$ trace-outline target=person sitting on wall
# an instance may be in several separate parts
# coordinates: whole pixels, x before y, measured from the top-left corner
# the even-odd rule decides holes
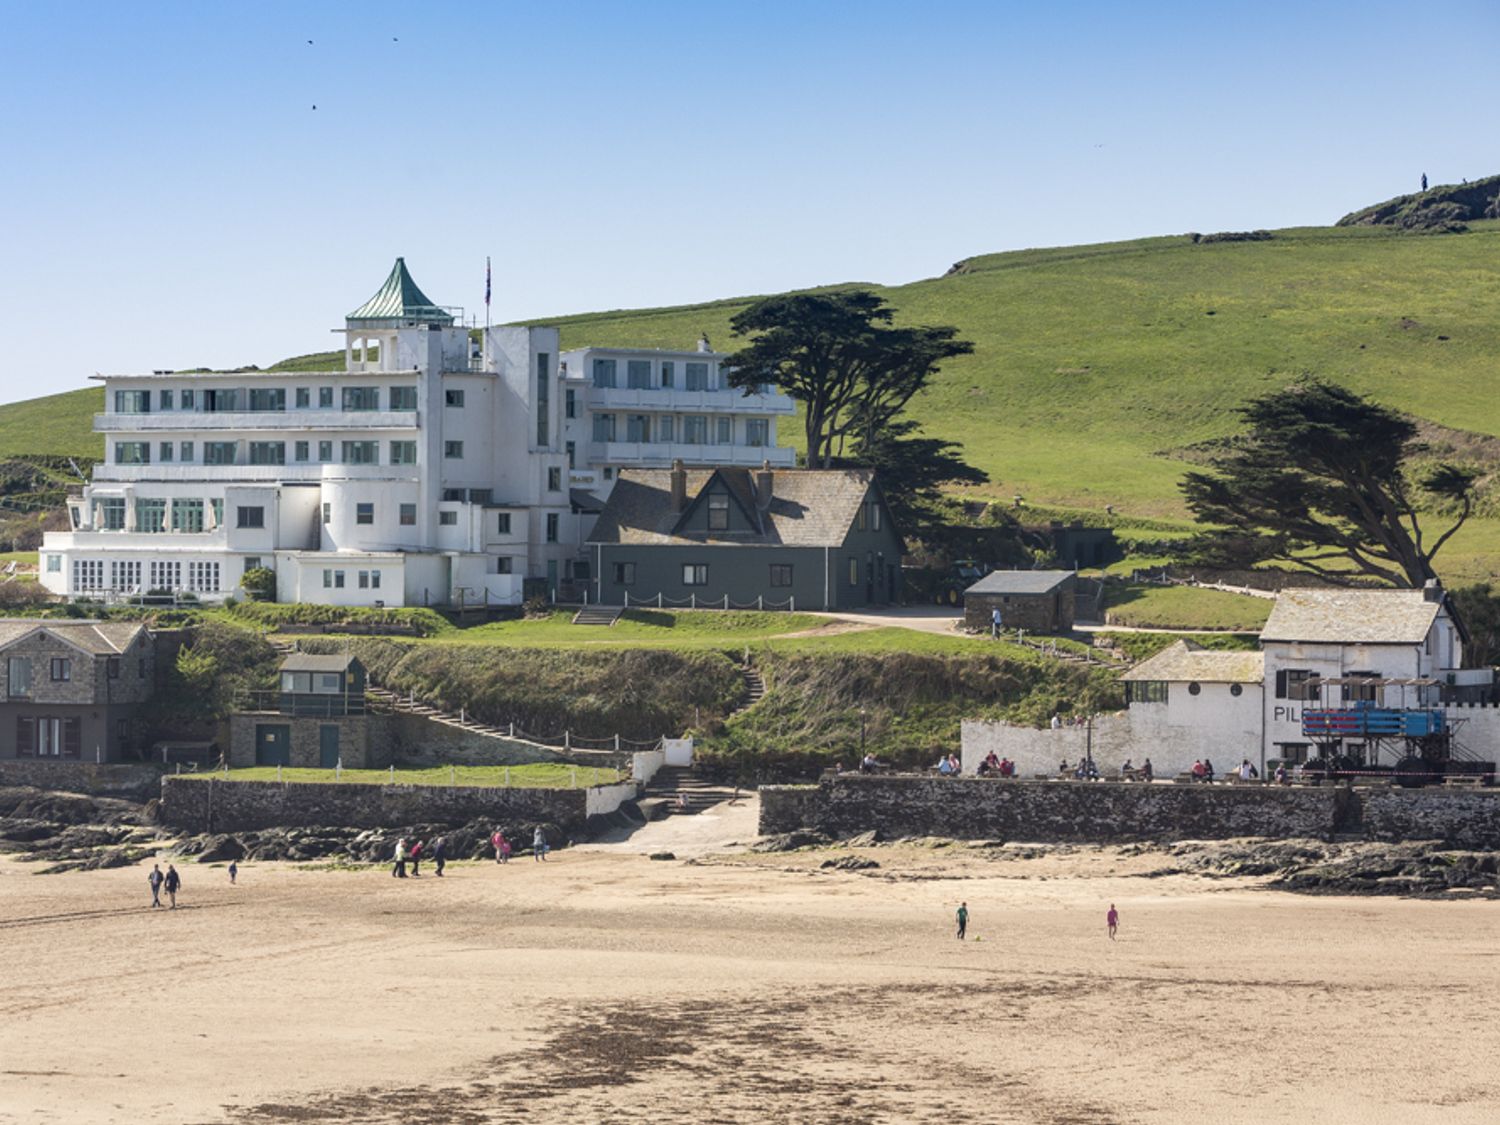
[[[944,776],[948,776],[953,772],[949,758],[944,756],[939,759],[936,768],[939,773]]]
[[[1248,758],[1244,758],[1238,772],[1241,781],[1250,781],[1256,777],[1256,773],[1254,768]]]
[[[1153,780],[1153,767],[1150,759],[1147,757],[1140,768],[1140,775],[1143,781],[1150,782]]]
[[[1288,785],[1290,781],[1289,775],[1284,764],[1278,764],[1272,777],[1277,785]]]
[[[879,764],[873,753],[866,753],[861,761],[859,769],[861,773],[873,773],[877,772],[879,768]]]
[[[1121,777],[1125,780],[1131,780],[1136,772],[1131,759],[1127,758],[1121,767]]]
[[[976,769],[976,776],[981,777],[987,776],[992,772],[988,758],[981,760]]]
[[[1001,776],[1007,778],[1015,777],[1015,763],[1007,758],[1003,758],[1000,763],[999,770]]]
[[[1204,764],[1202,760],[1195,760],[1191,770],[1192,775],[1195,781],[1205,781],[1206,775]]]
[[[1004,759],[998,758],[994,751],[991,751],[984,760],[984,764],[990,771],[1003,773]]]
[[[1205,780],[1210,783],[1214,781],[1215,772],[1210,759],[1206,757],[1203,760]]]
[[[1070,768],[1065,758],[1060,761],[1058,769],[1060,774],[1066,775],[1070,772]]]

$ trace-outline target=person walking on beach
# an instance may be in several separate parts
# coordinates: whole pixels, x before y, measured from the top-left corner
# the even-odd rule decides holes
[[[961,903],[956,912],[957,931],[956,936],[958,940],[965,940],[967,923],[969,915],[966,901]]]
[[[407,878],[406,865],[406,843],[405,838],[399,838],[395,847],[392,873],[393,877]]]
[[[151,907],[154,908],[162,906],[159,900],[161,887],[165,877],[161,871],[159,865],[154,865],[152,872],[148,874],[148,883],[151,893]]]
[[[506,837],[502,835],[500,841],[501,861],[507,865],[512,853],[512,844]]]
[[[548,848],[548,844],[545,832],[542,826],[538,825],[534,830],[533,845],[534,861],[545,862]]]
[[[411,875],[415,877],[419,877],[419,866],[424,845],[422,841],[419,839],[412,844],[409,854],[411,865]]]
[[[177,909],[176,897],[181,885],[181,878],[173,865],[169,863],[168,869],[164,878],[163,885],[170,899],[170,909]]]
[[[440,837],[434,842],[433,853],[433,858],[435,865],[435,872],[438,877],[442,877],[445,865],[446,837]]]
[[[237,881],[237,871],[238,873],[237,861],[231,860],[228,869],[229,876],[231,885],[235,885]]]
[[[1116,940],[1119,916],[1115,905],[1112,903],[1107,913],[1107,930],[1110,941]]]
[[[491,843],[494,849],[495,857],[495,861],[498,865],[504,861],[505,847],[505,839],[502,831],[497,828],[491,838]]]

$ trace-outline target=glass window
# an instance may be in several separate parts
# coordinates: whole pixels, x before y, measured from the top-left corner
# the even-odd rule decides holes
[[[793,585],[793,566],[784,564],[770,564],[770,587],[789,587]]]
[[[415,526],[416,522],[416,505],[413,503],[401,503],[399,507],[399,523],[403,526]]]
[[[651,385],[651,364],[649,360],[628,360],[627,365],[627,387],[631,389],[649,389]]]
[[[453,441],[451,440],[444,443],[444,457],[450,459],[462,459],[464,455],[463,450],[465,444],[461,441]]]
[[[347,412],[376,411],[379,407],[379,390],[375,387],[343,387],[342,392],[342,409]]]
[[[466,498],[466,490],[462,488],[447,488],[442,490],[441,500],[445,502],[463,502]]]
[[[727,417],[718,417],[716,421],[716,443],[722,445],[732,444],[732,420]]]
[[[594,440],[598,442],[611,442],[615,440],[615,415],[606,413],[594,414]]]
[[[683,574],[683,586],[703,586],[707,584],[707,576],[708,566],[704,564],[683,564],[682,570]]]
[[[708,499],[708,530],[727,530],[729,526],[729,500],[727,492],[715,491],[710,492]]]
[[[507,535],[511,533],[511,513],[505,512],[497,514],[497,534],[503,535]]]
[[[635,575],[636,565],[632,562],[617,562],[613,564],[614,582],[618,585],[633,585],[635,581]]]
[[[322,502],[322,523],[327,524],[331,522],[331,502]]]
[[[1168,699],[1168,684],[1163,681],[1141,681],[1125,683],[1127,704],[1134,703],[1166,703]]]
[[[250,388],[248,397],[250,410],[254,412],[284,412],[286,408],[286,393],[284,389],[276,388]]]
[[[204,395],[204,408],[206,412],[237,412],[240,408],[240,395],[238,389],[206,389]]]
[[[396,386],[389,389],[389,408],[393,411],[413,411],[417,409],[417,386]]]
[[[195,406],[195,394],[194,389],[181,389],[180,398],[180,409],[185,410],[192,410]]]
[[[318,460],[322,463],[331,463],[333,459],[333,444],[331,440],[322,440],[318,442]]]
[[[178,499],[171,500],[171,529],[176,532],[196,533],[204,531],[204,502],[200,499]]]
[[[612,359],[594,359],[593,364],[593,386],[597,388],[614,388],[616,384],[616,361]]]
[[[115,447],[115,464],[133,464],[142,465],[150,463],[150,447],[148,442],[116,442]]]
[[[650,435],[649,416],[642,414],[631,414],[626,416],[627,441],[640,443],[650,441]]]
[[[180,587],[181,581],[180,573],[181,563],[173,561],[152,561],[149,567],[151,588],[161,590],[172,590]]]
[[[371,571],[371,589],[379,589],[381,585],[381,571],[377,569]]]
[[[311,404],[311,389],[306,387],[299,387],[295,389],[295,397],[294,399],[296,408],[310,408]]]
[[[285,463],[285,442],[250,442],[248,448],[250,465],[280,465]]]
[[[158,460],[163,463],[168,463],[174,461],[175,443],[168,441],[159,443]]]
[[[547,486],[549,491],[561,491],[561,468],[556,466],[548,467],[547,474]]]
[[[686,362],[685,367],[686,389],[690,391],[704,391],[708,389],[708,379],[709,365],[704,362]]]
[[[193,441],[184,441],[179,443],[179,460],[184,463],[193,461],[195,453]]]
[[[163,411],[170,411],[174,409],[174,393],[172,389],[163,389],[159,391],[159,409]]]
[[[664,388],[673,388],[675,381],[675,361],[663,361],[661,368],[661,386]]]
[[[47,571],[50,573],[59,573],[61,570],[62,556],[57,554],[51,554],[47,556]]]
[[[237,528],[264,528],[264,506],[237,506]]]
[[[244,566],[243,568],[245,572],[261,568],[262,564],[262,558],[258,556],[248,556],[243,559]]]
[[[360,569],[357,573],[357,584],[358,588],[365,589],[369,589],[369,571]]]
[[[457,523],[457,512],[452,510],[445,510],[439,512],[439,524],[445,526],[455,526]]]
[[[98,500],[98,525],[101,530],[124,530],[125,522],[126,504],[124,498],[110,498]]]
[[[463,389],[449,389],[445,391],[445,403],[446,407],[460,408],[464,407],[465,393]]]
[[[166,523],[167,503],[165,499],[155,498],[143,498],[137,497],[135,505],[135,531],[142,533],[160,533],[167,530]]]
[[[417,443],[413,441],[391,441],[390,446],[390,465],[411,465],[416,463],[417,457]]]
[[[708,419],[704,416],[690,415],[683,418],[683,441],[687,444],[707,444],[707,429]]]
[[[318,387],[319,402],[318,403],[319,408],[324,409],[332,409],[334,400],[333,393],[334,388],[330,386]]]
[[[8,662],[8,695],[12,698],[23,698],[30,695],[32,683],[32,660],[27,657],[11,657]]]
[[[308,462],[310,459],[310,442],[303,440],[299,440],[294,443],[294,460],[297,462]]]
[[[538,447],[545,447],[550,444],[549,429],[550,401],[550,353],[538,352],[537,357],[536,380],[536,443]]]
[[[233,442],[204,442],[204,463],[210,465],[232,465],[236,463],[237,443]]]
[[[560,518],[558,513],[548,513],[546,516],[546,542],[551,543],[558,543]]]
[[[512,558],[508,556],[502,556],[495,559],[495,574],[508,574],[512,573]]]
[[[674,441],[674,415],[663,415],[657,418],[657,433],[658,441],[662,443],[670,443]]]
[[[569,470],[576,469],[576,443],[568,440],[565,444],[565,451]]]
[[[565,391],[565,417],[573,420],[576,416],[576,391],[568,387]]]
[[[358,502],[356,505],[356,523],[360,525],[372,525],[374,521],[374,506],[373,502]]]
[[[346,441],[342,443],[343,464],[378,464],[378,442],[372,441]]]
[[[768,421],[764,419],[756,419],[752,418],[745,421],[745,445],[755,447],[761,447],[768,444]]]
[[[859,566],[858,559],[851,556],[848,560],[848,580],[850,586],[858,586]]]
[[[50,677],[52,681],[63,682],[72,681],[72,658],[54,657],[50,659]]]
[[[150,395],[148,391],[115,391],[115,413],[138,414],[150,413]]]

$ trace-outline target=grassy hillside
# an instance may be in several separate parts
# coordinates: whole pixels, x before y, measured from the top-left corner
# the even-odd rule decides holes
[[[975,354],[951,362],[913,410],[928,431],[963,443],[971,461],[991,474],[988,495],[1088,510],[1111,503],[1123,512],[1173,520],[1184,515],[1175,486],[1193,446],[1235,430],[1235,407],[1308,371],[1344,383],[1430,423],[1432,436],[1500,462],[1488,437],[1500,436],[1500,397],[1492,392],[1500,346],[1500,221],[1473,221],[1467,234],[1426,236],[1370,225],[1282,230],[1263,242],[1196,242],[1182,235],[1089,246],[1031,250],[970,258],[943,276],[881,290],[909,321],[954,324],[976,344]],[[717,347],[733,347],[727,323],[749,298],[686,307],[595,313],[555,319],[566,347],[593,344],[684,347],[706,331]],[[86,430],[99,393],[91,390],[0,408],[0,454],[26,443],[86,453],[99,447]],[[1486,518],[1450,546],[1447,569],[1452,580],[1492,576],[1490,558],[1500,547],[1500,520]],[[296,367],[320,367],[327,357],[297,358]]]
[[[103,410],[104,392],[102,387],[90,386],[80,389],[0,406],[0,460],[29,455],[46,454],[99,459],[103,451],[103,437],[92,432],[93,414]]]

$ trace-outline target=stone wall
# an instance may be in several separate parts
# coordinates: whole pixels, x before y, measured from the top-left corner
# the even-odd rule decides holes
[[[1002,627],[1011,630],[1020,628],[1030,632],[1045,634],[1065,633],[1072,629],[1074,622],[1074,592],[1070,585],[1064,589],[1043,595],[966,593],[964,597],[964,613],[965,627],[987,633],[991,627],[993,609],[1000,608],[1002,615]]]
[[[517,765],[547,762],[571,762],[595,765],[608,764],[592,756],[586,763],[563,752],[523,740],[489,736],[434,722],[422,716],[397,713],[377,716],[385,728],[379,736],[372,733],[372,745],[381,744],[389,756],[381,765],[393,762],[403,765]],[[628,769],[630,754],[621,753],[622,764]]]
[[[277,827],[329,827],[390,828],[429,823],[459,825],[481,818],[498,822],[550,823],[559,825],[565,833],[582,833],[589,813],[587,790],[303,783],[247,782],[168,776],[161,783],[161,819],[171,827],[192,833],[249,831]]]
[[[767,787],[761,791],[761,831],[768,834],[806,826],[839,838],[876,829],[890,836],[936,836],[1031,841],[1121,842],[1135,840],[1228,838],[1242,836],[1283,837],[1329,837],[1358,813],[1351,790],[1340,788],[1289,788],[1117,783],[1077,783],[967,778],[886,777],[851,774],[822,780],[817,787]]]
[[[263,724],[288,728],[290,739],[289,765],[298,768],[317,768],[321,766],[321,727],[336,726],[339,730],[339,748],[344,767],[349,769],[382,768],[391,764],[388,739],[372,739],[372,728],[383,726],[383,716],[351,715],[326,717],[294,716],[271,712],[239,712],[230,717],[230,764],[234,769],[256,766],[257,728]]]
[[[44,789],[83,793],[96,796],[115,796],[144,802],[157,795],[163,771],[155,765],[118,763],[108,764],[31,760],[0,760],[0,786],[31,786]]]
[[[1425,788],[1408,790],[1370,791],[1363,796],[1363,823],[1366,836],[1376,840],[1436,839],[1464,848],[1489,849],[1500,848],[1500,789],[1453,790]]]

